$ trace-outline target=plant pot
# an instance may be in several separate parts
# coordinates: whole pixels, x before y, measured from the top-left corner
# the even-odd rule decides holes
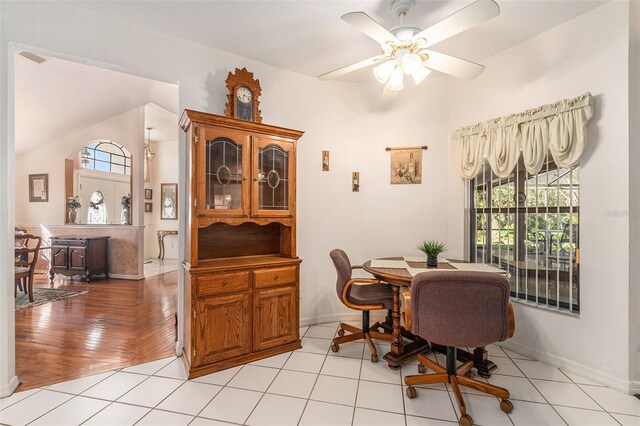
[[[69,209],[68,214],[69,224],[76,224],[77,216],[77,210],[75,209]]]
[[[437,257],[427,257],[427,266],[433,267],[437,267],[438,265],[438,261]]]
[[[130,209],[128,208],[124,208],[122,209],[121,218],[121,224],[130,224]]]

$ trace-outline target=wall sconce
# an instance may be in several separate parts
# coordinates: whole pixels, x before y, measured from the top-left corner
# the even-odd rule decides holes
[[[359,172],[353,172],[352,175],[352,192],[359,192],[360,185],[360,181]]]

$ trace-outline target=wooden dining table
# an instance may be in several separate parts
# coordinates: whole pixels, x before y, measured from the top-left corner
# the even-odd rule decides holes
[[[387,332],[392,334],[392,341],[390,351],[384,357],[390,369],[397,370],[406,361],[414,357],[418,354],[432,350],[446,354],[446,347],[429,342],[413,334],[401,326],[401,289],[409,290],[411,286],[412,276],[406,269],[373,267],[370,260],[363,264],[363,269],[379,280],[391,285],[393,299],[390,322],[389,317],[379,325]],[[472,360],[480,376],[487,378],[498,367],[488,359],[488,353],[484,347],[479,347],[470,352],[464,348],[459,348],[457,352],[458,360],[464,362]],[[464,261],[452,260],[439,263],[437,267],[427,267],[425,258],[425,262],[406,262],[410,267],[454,271],[458,270],[450,263],[469,263]],[[403,260],[403,257],[390,257],[382,260]],[[405,345],[405,338],[409,341]]]

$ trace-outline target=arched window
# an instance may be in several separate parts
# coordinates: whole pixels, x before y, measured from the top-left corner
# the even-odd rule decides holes
[[[92,195],[89,204],[87,222],[89,224],[107,224],[107,213],[105,197],[101,191],[97,189]]]
[[[111,141],[93,141],[84,147],[81,151],[81,163],[84,168],[97,170],[114,173],[129,175],[131,174],[131,154],[123,147]]]

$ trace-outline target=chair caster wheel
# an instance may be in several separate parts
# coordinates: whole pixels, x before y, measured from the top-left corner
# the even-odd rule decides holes
[[[513,408],[513,403],[512,405],[511,401],[505,399],[500,402],[500,406],[501,410],[505,413],[509,413],[512,412]]]
[[[427,369],[425,368],[427,367],[422,364],[419,364],[417,368],[418,372],[418,373],[422,374],[426,373]]]
[[[459,418],[459,425],[462,426],[471,426],[473,425],[473,421],[472,417],[467,414],[464,415]]]
[[[339,337],[343,337],[345,335],[345,331],[343,329],[339,329],[337,333]]]
[[[332,343],[330,347],[331,351],[334,352],[334,353],[339,351],[339,345],[335,343]]]
[[[408,386],[406,389],[406,396],[410,399],[412,399],[416,397],[417,395],[416,389],[412,386]]]
[[[371,362],[376,363],[378,362],[378,358],[377,354],[372,354],[371,357]]]

